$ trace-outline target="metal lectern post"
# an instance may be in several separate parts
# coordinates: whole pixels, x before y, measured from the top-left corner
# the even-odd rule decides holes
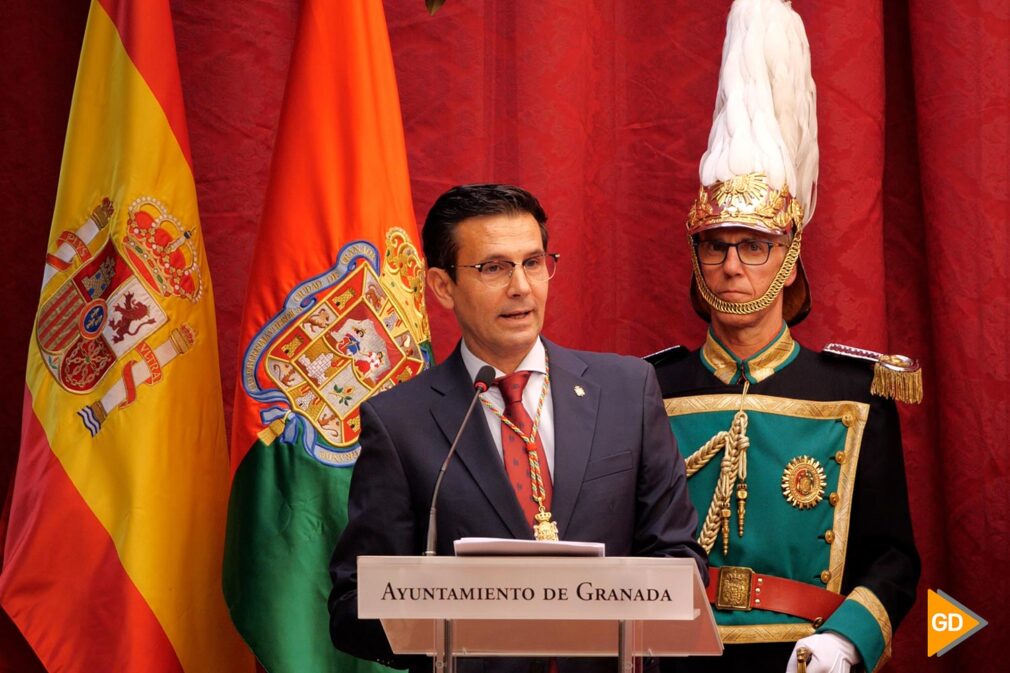
[[[453,623],[452,620],[438,620],[436,623],[436,651],[433,660],[433,673],[456,673],[456,659],[453,653],[452,632]]]

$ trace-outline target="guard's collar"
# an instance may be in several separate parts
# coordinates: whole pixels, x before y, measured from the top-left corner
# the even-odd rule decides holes
[[[740,359],[718,340],[710,329],[705,343],[701,350],[702,362],[718,379],[727,384],[740,383],[742,376],[752,383],[757,383],[766,379],[793,361],[799,352],[799,345],[793,340],[787,326],[783,323],[782,329],[771,342],[751,357],[744,360]]]

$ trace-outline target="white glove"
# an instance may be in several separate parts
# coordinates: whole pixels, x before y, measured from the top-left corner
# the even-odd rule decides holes
[[[798,648],[805,647],[811,652],[812,656],[806,668],[807,673],[849,673],[851,667],[861,662],[861,658],[852,642],[837,634],[830,632],[823,632],[806,637],[797,641],[786,668],[786,673],[797,673],[797,663],[796,652]]]

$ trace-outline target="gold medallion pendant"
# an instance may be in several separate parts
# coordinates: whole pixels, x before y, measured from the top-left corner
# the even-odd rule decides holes
[[[795,458],[788,463],[783,473],[781,483],[784,497],[793,506],[799,509],[808,509],[814,507],[823,499],[826,482],[826,475],[824,469],[818,461],[808,456],[804,455]]]
[[[542,541],[559,541],[558,528],[556,523],[551,520],[551,513],[544,511],[541,506],[541,511],[535,514],[536,523],[534,527],[534,532],[535,540]]]

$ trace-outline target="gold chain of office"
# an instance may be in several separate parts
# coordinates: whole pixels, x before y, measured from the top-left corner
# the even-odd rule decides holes
[[[545,357],[545,376],[539,397],[535,416],[532,420],[532,427],[529,436],[525,435],[519,427],[500,410],[482,396],[480,398],[482,405],[491,411],[496,417],[516,434],[524,442],[528,457],[531,482],[531,495],[538,507],[538,511],[535,517],[537,524],[534,528],[535,538],[539,540],[558,540],[556,523],[551,521],[552,515],[544,506],[544,502],[546,495],[540,464],[535,445],[537,434],[546,397],[550,382],[550,372],[549,359]]]
[[[738,303],[728,302],[717,297],[709,288],[705,281],[691,236],[688,237],[694,273],[696,278],[699,292],[706,302],[714,309],[722,313],[737,315],[746,315],[755,313],[764,309],[771,305],[785,286],[787,280],[799,258],[801,242],[801,232],[797,232],[791,243],[781,266],[766,292],[758,298],[751,301]]]

